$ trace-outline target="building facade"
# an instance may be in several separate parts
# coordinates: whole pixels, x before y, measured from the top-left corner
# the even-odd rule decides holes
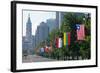
[[[37,45],[41,42],[42,42],[48,38],[49,32],[49,28],[45,22],[41,22],[39,26],[37,28],[36,33],[36,37],[35,35],[36,39],[36,45]]]
[[[26,24],[26,36],[23,36],[22,39],[22,46],[24,54],[32,54],[33,47],[32,34],[32,25],[31,20],[29,15],[28,20]]]

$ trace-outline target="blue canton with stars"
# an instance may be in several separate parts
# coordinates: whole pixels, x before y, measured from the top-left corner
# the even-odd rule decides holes
[[[80,25],[78,24],[76,24],[76,29],[79,30],[80,30]]]

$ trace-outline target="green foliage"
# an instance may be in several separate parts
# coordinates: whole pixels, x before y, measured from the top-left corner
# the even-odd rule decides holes
[[[85,14],[81,13],[75,13],[67,12],[64,16],[62,23],[60,27],[60,29],[55,29],[51,31],[47,40],[45,40],[49,42],[47,43],[51,42],[52,43],[52,47],[53,51],[48,54],[49,53],[45,53],[44,57],[53,58],[53,59],[62,60],[68,60],[71,55],[72,59],[71,57],[70,60],[74,60],[76,56],[77,58],[76,57],[77,61],[79,58],[79,56],[83,58],[81,59],[90,59],[91,57],[90,53],[91,55],[90,49],[91,35],[90,33],[91,29],[90,29],[91,27],[90,18],[86,18],[85,17]],[[55,45],[55,37],[59,37],[61,33],[62,33],[64,32],[71,32],[71,45],[69,46],[64,46],[61,48],[56,48]],[[77,38],[76,33],[75,25],[78,24],[84,24],[85,26],[85,40],[81,41],[77,41],[76,36]],[[83,20],[84,18],[86,19],[84,20]],[[43,42],[42,43],[43,45]]]

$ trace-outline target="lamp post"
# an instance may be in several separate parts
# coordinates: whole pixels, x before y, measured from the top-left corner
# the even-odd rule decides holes
[[[84,13],[85,15],[83,19],[84,23],[85,25],[87,21],[90,17],[90,14],[88,13]]]

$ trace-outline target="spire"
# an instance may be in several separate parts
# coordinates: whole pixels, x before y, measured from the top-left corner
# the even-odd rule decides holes
[[[30,14],[28,14],[28,19],[27,23],[30,24],[31,24]]]
[[[28,14],[28,18],[30,18],[30,14]]]

